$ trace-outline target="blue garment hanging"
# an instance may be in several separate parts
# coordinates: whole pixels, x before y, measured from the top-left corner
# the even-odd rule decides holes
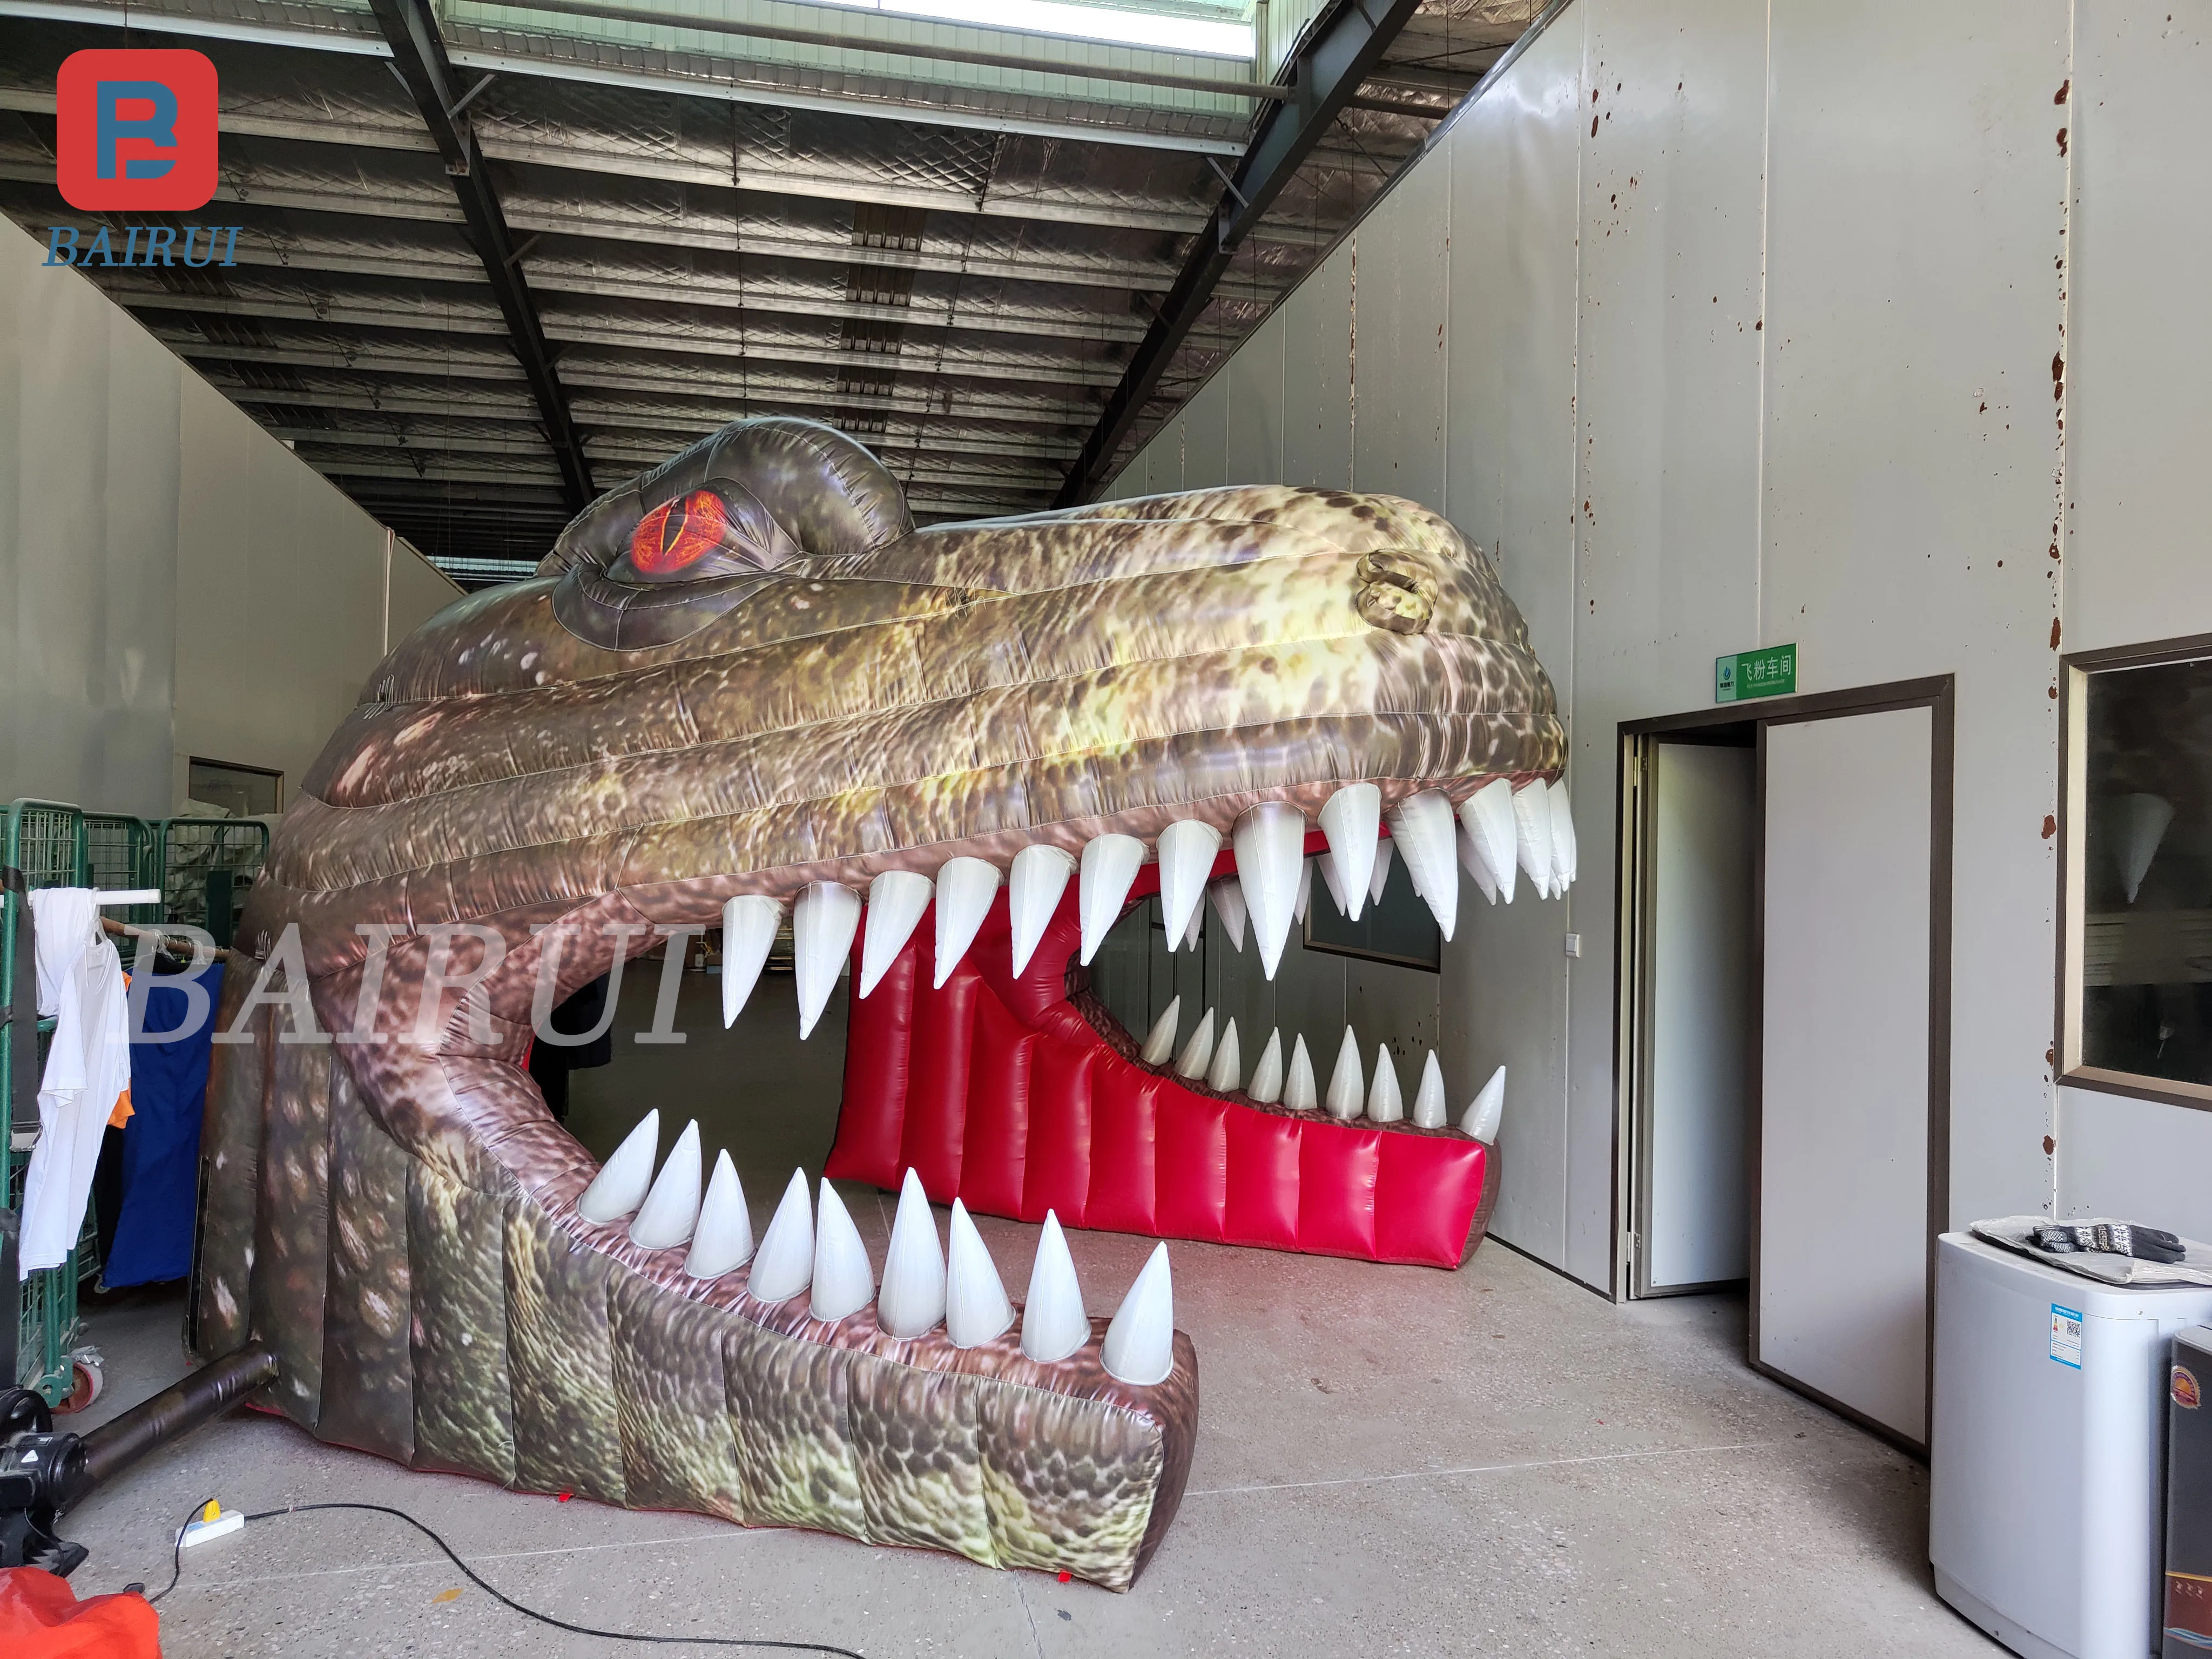
[[[131,1056],[132,1115],[124,1126],[120,1203],[112,1251],[102,1266],[101,1282],[108,1289],[185,1278],[190,1270],[197,1201],[198,1152],[214,1026],[213,1011],[219,1000],[223,968],[216,963],[193,977],[204,992],[209,1012],[197,1028],[166,1042],[161,1039],[185,1025],[190,1007],[184,975],[158,976],[148,993],[143,1037],[133,1037]]]

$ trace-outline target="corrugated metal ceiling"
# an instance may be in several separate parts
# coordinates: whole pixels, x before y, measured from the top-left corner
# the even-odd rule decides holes
[[[599,487],[606,487],[732,417],[784,411],[832,421],[879,450],[925,520],[1034,509],[1050,501],[1216,202],[1261,99],[1082,75],[1093,67],[1172,82],[1239,80],[1253,64],[932,22],[872,10],[723,0],[690,7],[738,27],[851,36],[851,50],[456,1],[436,8],[448,57],[477,90],[465,106]],[[192,45],[216,60],[222,87],[222,186],[193,222],[240,225],[234,268],[93,268],[88,274],[297,452],[426,552],[480,582],[490,560],[534,561],[570,512],[545,426],[437,149],[367,7],[262,0],[135,0],[127,9],[131,45]],[[1122,448],[1140,444],[1328,246],[1540,9],[1531,0],[1425,0],[1242,248]],[[52,185],[54,71],[73,50],[125,45],[124,8],[104,0],[9,0],[0,6],[0,208],[30,229],[100,222],[64,205]],[[1257,27],[1263,61],[1280,62],[1315,0],[1271,0]],[[1048,70],[892,55],[898,45],[1051,63]],[[1233,14],[1210,0],[1169,0],[1160,9],[1204,17]]]

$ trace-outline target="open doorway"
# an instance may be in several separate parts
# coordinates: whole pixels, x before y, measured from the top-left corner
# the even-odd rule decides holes
[[[1747,1280],[1750,1257],[1750,1109],[1755,1061],[1754,908],[1757,825],[1755,726],[1747,720],[1676,733],[1634,733],[1626,739],[1632,880],[1625,885],[1626,945],[1633,964],[1629,1112],[1632,1210],[1628,1231],[1628,1293],[1637,1298],[1713,1290]]]

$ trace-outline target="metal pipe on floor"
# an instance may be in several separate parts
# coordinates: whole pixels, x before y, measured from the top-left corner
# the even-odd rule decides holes
[[[86,1473],[69,1500],[73,1504],[171,1440],[192,1430],[276,1377],[279,1368],[276,1356],[256,1343],[215,1360],[160,1393],[82,1436]]]

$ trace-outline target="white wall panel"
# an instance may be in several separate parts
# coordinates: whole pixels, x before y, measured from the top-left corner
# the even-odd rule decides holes
[[[2059,449],[2050,363],[2062,343],[2058,280],[2066,177],[2053,99],[2069,74],[2065,0],[1975,0],[1930,9],[1905,1],[1850,8],[1789,0],[1773,9],[1762,642],[1798,641],[1800,690],[1819,690],[1949,672],[1957,675],[1954,919],[1960,951],[1953,998],[1953,1219],[1965,1220],[2049,1201],[2049,1084],[2056,868],[2042,826],[2056,793],[2055,588],[2049,558]],[[1880,64],[1873,81],[1838,67]]]
[[[1190,401],[1183,413],[1183,489],[1193,489],[1212,488],[1232,481],[1227,476],[1228,423],[1226,375],[1217,373]]]
[[[10,223],[0,229],[0,601],[7,632],[0,665],[0,800],[26,794],[143,814],[167,810],[171,702],[175,677],[170,611],[175,592],[176,397],[182,365],[74,270],[41,267],[41,246]]]
[[[191,755],[283,770],[290,791],[355,698],[385,646],[459,594],[453,584],[406,552],[386,611],[383,528],[230,404],[78,273],[42,265],[42,246],[13,225],[0,224],[0,605],[12,633],[0,656],[0,800],[25,793],[152,817],[174,811]]]
[[[1350,349],[1352,323],[1350,248],[1340,245],[1278,308],[1284,318],[1284,483],[1342,489],[1349,484],[1351,465]]]
[[[2065,648],[2094,649],[2212,631],[2212,557],[2208,557],[2200,482],[2212,435],[2212,313],[2193,297],[2212,261],[2212,220],[2196,172],[2176,173],[2174,160],[2212,154],[2212,17],[2203,7],[2154,8],[2092,0],[2076,6],[2074,82],[2068,105],[2046,112],[2051,125],[2069,125],[2073,195],[2067,240],[2068,340],[2064,379],[2069,506],[2063,550]],[[2202,1239],[2212,1237],[2212,1114],[2097,1092],[2063,1090],[2056,1143],[2061,1212],[2133,1217]]]
[[[1445,507],[1456,526],[1495,560],[1505,585],[1529,623],[1534,650],[1556,676],[1563,708],[1572,696],[1576,237],[1582,20],[1570,10],[1530,46],[1483,100],[1463,112],[1421,167],[1449,171],[1451,246],[1445,324],[1449,373]],[[1499,1144],[1504,1177],[1493,1227],[1500,1237],[1555,1263],[1565,1263],[1569,1132],[1565,1063],[1570,964],[1563,951],[1566,906],[1524,896],[1511,907],[1486,907],[1469,884],[1462,893],[1460,925],[1444,955],[1442,1061],[1455,1107],[1463,1108],[1497,1064],[1508,1066],[1507,1102]]]
[[[2074,88],[2067,106],[2041,109],[2046,144],[2057,126],[2069,125],[2074,198],[2068,248],[2069,334],[2064,406],[2069,416],[2067,473],[2070,519],[2063,550],[2066,648],[2086,649],[2152,641],[2204,629],[2212,613],[2212,578],[2199,479],[2212,427],[2212,313],[2200,300],[2202,274],[2212,270],[2212,209],[2194,160],[2212,155],[2211,9],[2090,1],[2077,7]]]
[[[1358,331],[1353,364],[1352,484],[1358,489],[1406,496],[1442,511],[1444,505],[1446,297],[1449,240],[1449,180],[1447,169],[1416,167],[1357,229],[1353,240]]]
[[[1146,471],[1145,495],[1155,495],[1178,491],[1183,488],[1183,458],[1184,437],[1182,416],[1179,414],[1164,424],[1147,446],[1143,457]]]
[[[1227,451],[1225,482],[1272,483],[1283,482],[1284,383],[1285,313],[1279,308],[1248,339],[1221,372],[1226,381]]]
[[[1578,524],[1571,663],[1548,656],[1556,674],[1571,677],[1575,717],[1569,776],[1580,836],[1601,847],[1612,840],[1620,722],[1710,702],[1713,656],[1754,643],[1758,623],[1761,221],[1766,84],[1765,0],[1707,0],[1692,9],[1607,5],[1587,12],[1589,75],[1575,134],[1581,145],[1576,482],[1565,505]],[[1617,883],[1612,860],[1586,860],[1561,926],[1583,933],[1571,1040],[1571,1098],[1567,1207],[1571,1270],[1603,1280],[1612,1249],[1613,1030],[1609,1005]]]

